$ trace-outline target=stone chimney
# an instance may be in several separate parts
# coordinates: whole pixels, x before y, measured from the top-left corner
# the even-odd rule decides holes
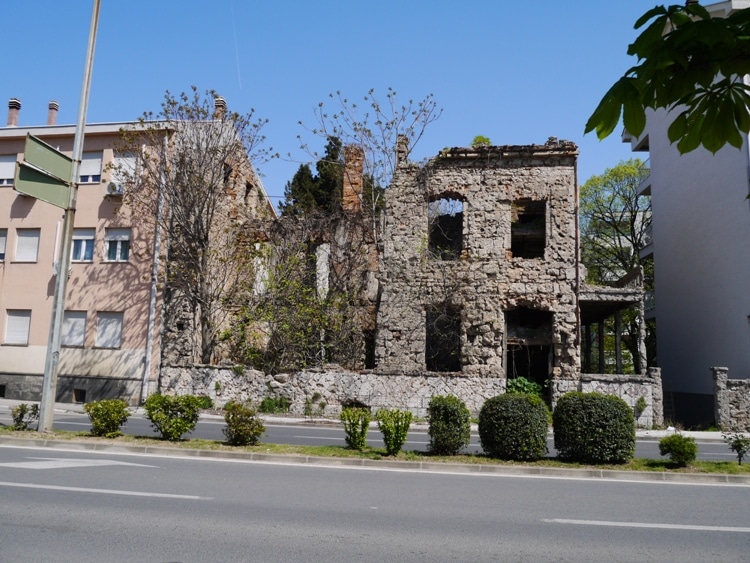
[[[221,96],[216,95],[214,101],[214,118],[220,120],[224,118],[226,114],[226,103],[225,99]]]
[[[57,125],[57,118],[59,107],[59,103],[53,100],[49,102],[48,108],[47,125]]]
[[[348,145],[344,147],[344,173],[343,182],[342,205],[344,211],[354,213],[361,211],[361,202],[363,194],[364,151],[359,145]]]
[[[407,163],[408,153],[408,137],[405,135],[397,135],[396,154],[396,167]]]
[[[16,127],[18,123],[19,112],[21,108],[21,102],[16,98],[10,98],[8,105],[8,110],[7,127]]]

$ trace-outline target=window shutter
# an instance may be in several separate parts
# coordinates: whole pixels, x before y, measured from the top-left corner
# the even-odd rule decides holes
[[[86,311],[64,311],[61,339],[62,346],[83,346],[85,341]]]
[[[7,310],[7,317],[5,344],[11,344],[28,345],[31,315],[31,311],[27,310]]]
[[[127,152],[116,152],[114,156],[114,165],[116,168],[112,170],[112,181],[121,182],[133,177],[135,174],[137,161],[135,154]]]
[[[0,260],[4,260],[5,258],[6,247],[7,235],[7,229],[0,229]]]
[[[82,159],[79,171],[79,175],[82,177],[87,176],[100,176],[102,167],[102,151],[96,152],[83,152]]]
[[[15,169],[17,159],[17,155],[0,155],[0,185],[11,185],[14,183]]]
[[[40,233],[40,229],[17,229],[17,240],[15,260],[19,262],[36,262],[37,260]]]
[[[119,312],[99,312],[97,316],[97,325],[96,346],[100,348],[119,348],[121,345],[122,337],[123,313]]]

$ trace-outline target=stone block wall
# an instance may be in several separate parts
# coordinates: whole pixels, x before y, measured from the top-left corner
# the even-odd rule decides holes
[[[712,367],[714,381],[715,403],[715,412],[716,424],[724,431],[738,430],[743,431],[750,431],[750,379],[728,379],[728,367]]]

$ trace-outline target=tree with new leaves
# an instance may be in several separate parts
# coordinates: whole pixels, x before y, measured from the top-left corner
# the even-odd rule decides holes
[[[358,145],[363,151],[365,183],[363,193],[363,210],[369,210],[374,218],[382,204],[383,188],[389,185],[396,166],[396,148],[399,135],[406,139],[406,157],[411,152],[422,137],[427,127],[439,118],[442,112],[431,93],[420,101],[411,100],[399,104],[396,91],[389,87],[383,102],[372,89],[366,94],[361,105],[342,95],[340,91],[329,94],[329,105],[320,101],[314,111],[316,124],[307,130],[324,139],[338,138],[343,146]],[[319,158],[306,142],[302,142],[302,148],[314,157]]]
[[[743,80],[750,72],[750,8],[737,10],[722,18],[712,18],[707,9],[695,2],[688,1],[685,5],[658,6],[645,13],[635,24],[635,30],[648,25],[628,48],[628,54],[638,57],[639,63],[628,70],[606,93],[586,124],[585,133],[595,131],[600,140],[611,134],[622,115],[626,131],[638,137],[645,127],[647,109],[673,110],[675,115],[668,130],[669,139],[683,154],[702,146],[714,153],[727,144],[739,148],[742,144],[742,134],[750,131],[750,86]]]
[[[651,207],[650,198],[638,196],[640,182],[650,174],[644,163],[638,159],[630,159],[605,170],[604,174],[592,176],[580,189],[579,202],[581,242],[581,259],[587,270],[586,281],[593,285],[611,285],[630,271],[639,266],[643,268],[645,290],[653,290],[653,260],[641,260],[639,251],[650,243]],[[626,335],[624,341],[634,361],[634,372],[640,373],[638,346],[640,329],[635,311],[624,311],[622,317]],[[646,344],[649,357],[653,358],[655,351],[655,327],[646,324]]]
[[[191,328],[199,334],[198,353],[194,355],[203,363],[211,363],[219,331],[228,314],[223,304],[247,274],[238,242],[244,221],[257,209],[249,209],[245,201],[258,201],[260,196],[251,192],[262,189],[251,162],[264,158],[269,152],[262,147],[264,138],[261,132],[267,120],[255,119],[253,110],[244,115],[228,111],[223,100],[212,91],[201,94],[194,86],[190,92],[174,96],[167,91],[159,114],[145,113],[134,126],[123,129],[117,150],[122,154],[137,155],[135,168],[120,167],[114,171],[126,183],[123,205],[129,208],[133,216],[159,230],[164,238],[167,251],[165,296],[170,299],[171,314],[181,308],[189,313]]]

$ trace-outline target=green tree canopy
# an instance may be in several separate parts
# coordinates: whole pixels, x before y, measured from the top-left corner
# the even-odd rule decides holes
[[[702,146],[714,153],[726,144],[738,147],[743,143],[741,133],[750,131],[750,87],[743,82],[743,77],[750,73],[750,9],[737,10],[724,18],[712,18],[708,11],[697,3],[688,2],[684,5],[657,6],[645,13],[635,24],[635,30],[649,24],[628,48],[628,54],[638,56],[639,64],[630,68],[606,93],[586,124],[585,133],[595,131],[600,139],[609,136],[618,124],[621,114],[628,133],[637,136],[645,129],[646,109],[664,109],[677,111],[668,131],[669,138],[683,154]]]
[[[326,212],[333,212],[339,207],[343,186],[344,167],[341,141],[336,137],[329,137],[325,149],[325,154],[316,164],[317,175],[313,176],[310,166],[306,164],[301,165],[290,182],[286,184],[284,193],[285,199],[280,205],[281,215],[297,215],[307,213],[317,209]]]

